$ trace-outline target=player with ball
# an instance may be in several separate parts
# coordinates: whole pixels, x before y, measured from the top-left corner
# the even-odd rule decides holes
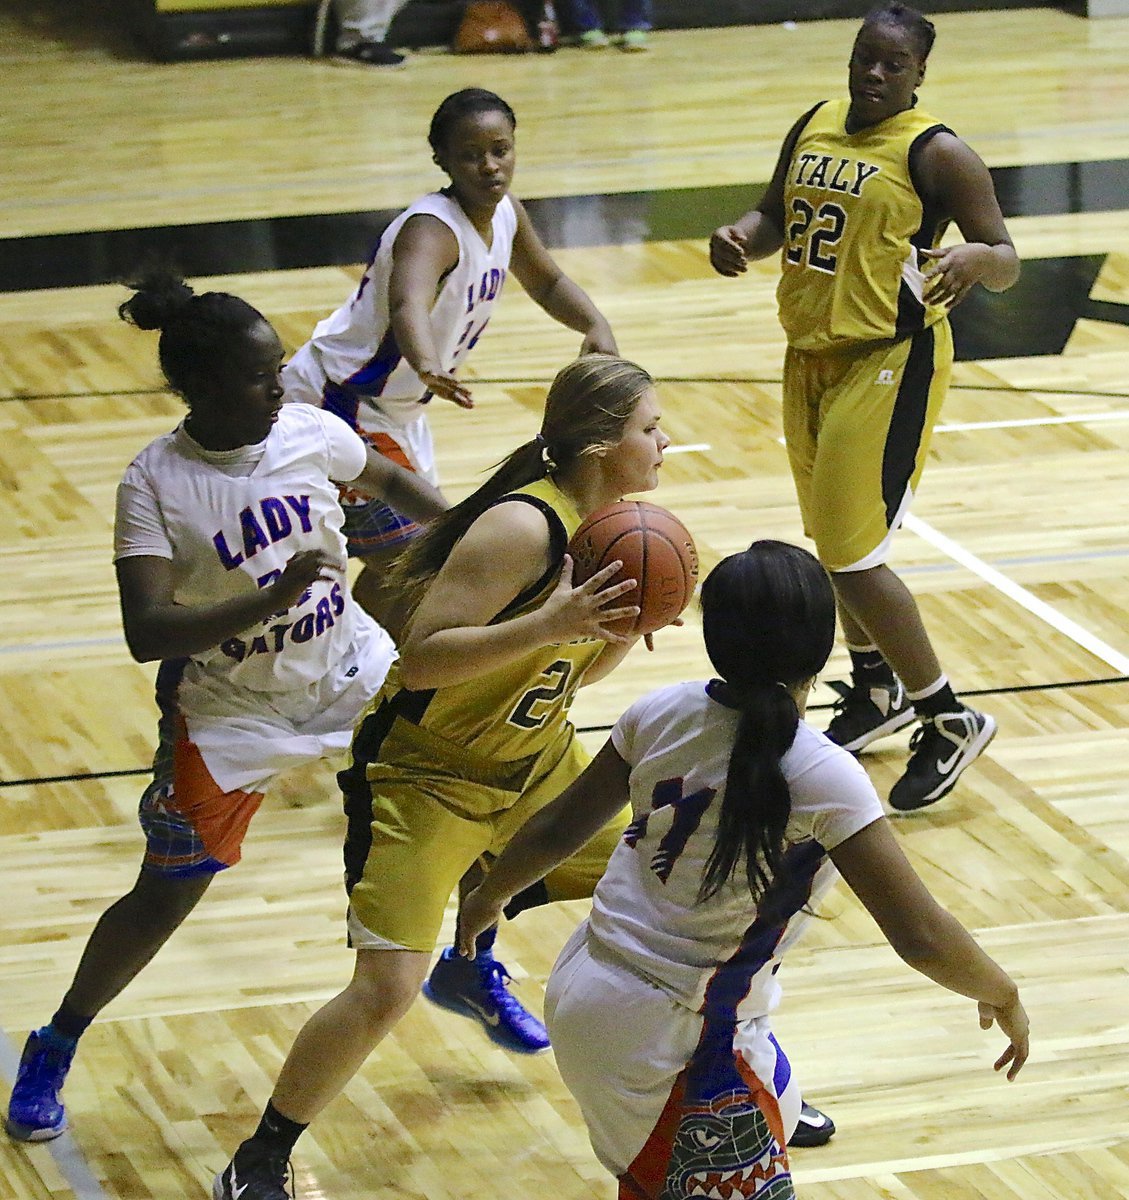
[[[344,1086],[413,1002],[425,977],[449,897],[474,863],[499,853],[515,830],[580,774],[587,760],[566,713],[577,688],[603,677],[620,662],[639,634],[616,632],[616,622],[635,621],[648,599],[629,600],[637,580],[609,582],[625,563],[616,558],[576,586],[566,546],[585,518],[631,494],[655,489],[666,445],[654,383],[645,370],[613,355],[589,354],[565,366],[550,387],[540,433],[516,449],[475,493],[430,523],[398,561],[393,587],[407,595],[409,616],[398,664],[356,728],[350,767],[340,775],[348,820],[345,850],[349,940],[357,955],[351,983],[311,1018],[298,1035],[259,1126],[215,1182],[215,1200],[282,1200],[287,1159],[301,1131]],[[524,896],[519,906],[591,895],[627,818],[617,821]],[[493,930],[480,937],[474,962],[446,951],[424,988],[431,997],[456,1008],[464,974],[472,973],[501,1009],[518,1001],[505,990],[505,971],[491,953]]]

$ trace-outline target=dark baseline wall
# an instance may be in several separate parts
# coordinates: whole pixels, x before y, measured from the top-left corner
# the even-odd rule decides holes
[[[226,9],[212,0],[200,0],[198,9],[156,13],[152,0],[132,0],[130,19],[134,31],[152,54],[161,59],[183,59],[269,53],[306,53],[310,46],[314,5],[269,5],[247,9]],[[874,6],[875,0],[655,0],[656,28],[687,28],[861,17]],[[397,15],[388,39],[392,44],[410,47],[447,44],[452,38],[464,5],[457,0],[414,0]],[[1055,7],[1081,12],[1079,0],[1066,4],[1040,4],[1027,0],[935,0],[917,5],[927,14],[964,11],[1042,7]],[[539,10],[540,5],[524,0],[518,5],[526,11]]]

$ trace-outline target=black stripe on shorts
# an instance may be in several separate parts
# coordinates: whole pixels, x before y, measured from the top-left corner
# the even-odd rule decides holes
[[[352,745],[350,766],[336,774],[342,794],[347,826],[343,850],[346,890],[349,894],[362,875],[372,845],[372,794],[366,770],[368,764],[377,760],[384,741],[398,716],[418,724],[434,694],[434,690],[412,691],[404,689],[384,701],[362,721],[355,734]]]
[[[930,389],[933,380],[935,336],[932,326],[913,336],[896,398],[885,443],[882,467],[882,492],[885,508],[887,529],[891,527],[897,515],[914,472],[924,430]]]

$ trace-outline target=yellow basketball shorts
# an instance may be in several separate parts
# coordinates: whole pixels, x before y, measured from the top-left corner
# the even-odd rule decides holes
[[[891,537],[904,519],[923,470],[931,437],[950,380],[953,352],[949,323],[943,320],[910,338],[833,353],[813,353],[788,349],[784,363],[783,412],[785,438],[806,534],[814,540],[820,560],[829,571],[858,571],[881,565],[888,557]]]
[[[526,820],[556,796],[583,771],[589,758],[569,725],[552,745],[530,762],[490,763],[397,715],[383,738],[377,761],[357,764],[340,774],[348,823],[345,850],[346,882],[350,900],[350,941],[356,948],[398,948],[430,953],[436,944],[446,906],[462,875],[478,860],[497,855]],[[544,881],[550,900],[590,897],[631,815],[626,808],[604,830]]]

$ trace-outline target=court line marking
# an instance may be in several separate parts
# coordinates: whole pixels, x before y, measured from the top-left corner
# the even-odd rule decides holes
[[[1000,419],[991,421],[940,424],[935,427],[935,433],[982,430],[1106,422],[1122,422],[1129,421],[1129,410],[1075,415],[1063,415],[1033,418]]]
[[[1079,414],[1071,414],[1025,418],[1002,419],[986,421],[943,423],[935,426],[934,433],[941,433],[1069,425],[1082,425],[1094,423],[1120,423],[1129,422],[1129,409]],[[669,454],[707,452],[713,449],[712,444],[703,442],[669,446],[664,453]],[[778,437],[777,441],[783,445],[783,439]]]
[[[904,517],[903,527],[912,532],[1028,611],[1123,675],[1129,673],[1129,655],[1124,654],[1014,581],[967,550],[957,542],[911,512]],[[782,446],[785,440],[780,436],[777,440]]]
[[[30,1146],[42,1147],[49,1152],[57,1168],[68,1184],[77,1200],[107,1200],[108,1195],[91,1169],[70,1132],[65,1132],[58,1137],[46,1142],[26,1144]],[[20,1057],[14,1044],[4,1031],[0,1030],[0,1076],[9,1087],[14,1082]]]
[[[13,644],[0,647],[0,657],[14,655],[87,650],[98,647],[126,647],[124,636],[99,638],[82,638],[41,643]],[[1003,567],[1016,567],[1073,563],[1084,563],[1129,558],[1129,548],[1089,552],[1039,555],[1000,559]],[[904,578],[939,574],[952,569],[952,563],[923,563],[898,567],[898,574]],[[986,571],[995,571],[998,578],[1006,578],[999,570],[983,564]]]
[[[961,688],[961,696],[1006,696],[1075,689],[1129,684],[1129,675],[1109,677],[1054,681],[1037,684],[1026,684],[981,688]],[[72,782],[82,783],[104,779],[112,779],[152,775],[152,766],[72,773],[67,775],[23,778],[12,780],[0,780],[0,790],[15,787],[33,787]],[[613,728],[613,723],[576,726],[578,734],[606,733]],[[836,701],[827,700],[811,703],[807,707],[808,712],[833,710]],[[103,1018],[98,1020],[114,1020],[119,1018]]]
[[[981,688],[961,688],[961,696],[1007,696],[1051,691],[1129,684],[1129,675],[1057,681],[1037,684],[1026,684]],[[0,779],[0,789],[44,786],[59,783],[82,782],[152,775],[152,766],[72,773],[67,775],[36,777],[8,780]],[[605,733],[613,729],[613,723],[576,726],[576,732],[580,734]],[[835,701],[827,700],[807,704],[807,711],[831,711],[835,706]],[[111,1017],[105,1020],[119,1019]]]
[[[19,644],[4,646],[0,647],[0,655],[24,653],[40,653],[54,651],[63,651],[102,646],[121,646],[125,644],[124,635],[116,637],[77,639],[41,643]]]
[[[1075,621],[1040,599],[1027,589],[968,551],[957,542],[914,514],[908,513],[903,523],[905,527],[1031,613],[1117,671],[1121,674],[1129,674],[1129,656],[1121,652]]]
[[[1113,391],[1091,387],[1026,386],[1007,383],[950,383],[949,393],[963,392],[1021,394],[1036,398],[1069,396],[1123,400],[1129,398],[1129,393],[1121,390]],[[112,398],[145,395],[175,395],[168,387],[155,382],[152,386],[116,389],[34,393],[13,393],[0,395],[1,403]],[[780,386],[783,380],[777,376],[733,375],[683,375],[661,374],[655,376],[656,382],[667,384],[745,384],[761,386]],[[467,376],[467,383],[487,385],[549,385],[554,377],[480,375],[472,374]],[[1105,410],[1097,414],[1068,415],[1027,419],[1034,422],[1063,423],[1079,421],[1117,419],[1117,414]],[[974,424],[970,428],[991,427],[992,423]],[[24,293],[0,293],[0,297],[20,295]]]
[[[1101,639],[959,545],[923,520],[909,513],[902,524],[992,586],[1121,673],[1129,673],[1129,658]],[[1129,411],[938,425],[935,433],[1030,426],[1129,420]],[[0,656],[24,653],[36,653],[122,644],[123,638],[109,637],[0,647]],[[667,446],[664,454],[703,453],[713,450],[712,444],[703,442]],[[1038,562],[1085,561],[1090,558],[1111,557],[1108,553],[1093,555],[1048,556],[1038,558]],[[934,566],[919,568],[922,572],[939,570]],[[912,575],[916,570],[910,567],[901,573]],[[775,439],[783,446],[783,436]]]

